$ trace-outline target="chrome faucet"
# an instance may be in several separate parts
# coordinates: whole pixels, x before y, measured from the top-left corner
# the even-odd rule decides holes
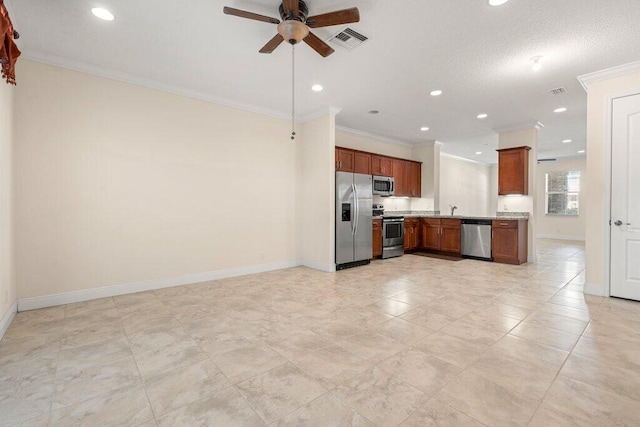
[[[457,206],[449,205],[451,209],[451,216],[454,216],[454,211],[458,208]]]

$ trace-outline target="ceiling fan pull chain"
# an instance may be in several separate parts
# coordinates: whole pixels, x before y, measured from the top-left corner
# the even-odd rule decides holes
[[[295,128],[295,43],[292,46],[292,128],[291,139],[294,140],[296,135]]]

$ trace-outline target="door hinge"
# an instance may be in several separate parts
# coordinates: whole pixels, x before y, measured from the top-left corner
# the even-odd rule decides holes
[[[611,218],[609,221],[609,226],[613,225],[612,224]]]

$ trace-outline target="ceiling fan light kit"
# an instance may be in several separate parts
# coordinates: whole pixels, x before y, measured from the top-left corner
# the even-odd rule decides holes
[[[279,34],[284,40],[293,45],[299,43],[309,35],[309,28],[303,23],[299,21],[295,20],[289,20],[279,23],[277,29]]]

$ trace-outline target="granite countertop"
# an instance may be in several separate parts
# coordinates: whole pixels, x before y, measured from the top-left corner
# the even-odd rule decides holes
[[[495,216],[484,216],[444,215],[439,213],[421,212],[416,212],[396,211],[394,212],[390,212],[385,216],[403,216],[406,218],[432,218],[455,219],[493,220],[526,220],[530,217],[528,213],[514,212],[497,212]],[[373,219],[382,219],[382,216],[374,216]]]

